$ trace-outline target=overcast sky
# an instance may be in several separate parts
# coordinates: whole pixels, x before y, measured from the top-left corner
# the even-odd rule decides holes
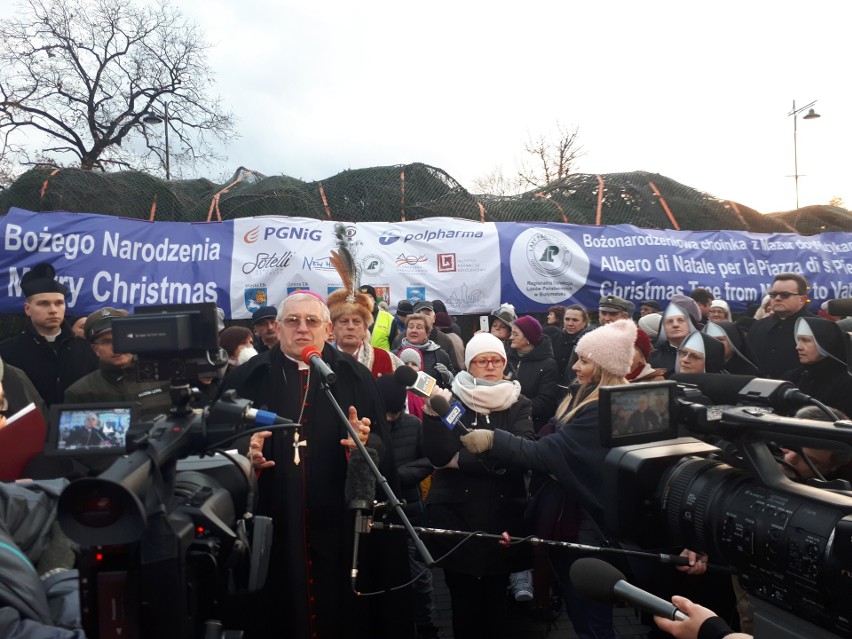
[[[850,139],[849,28],[852,4],[842,1],[722,1],[704,3],[678,1],[514,2],[467,0],[434,3],[252,0],[173,1],[208,34],[217,91],[237,115],[240,140],[231,146],[219,174],[229,174],[239,166],[313,181],[344,170],[419,161],[444,169],[467,188],[498,165],[511,173],[528,134],[553,131],[556,123],[578,128],[585,153],[576,169],[584,173],[605,173],[640,170],[662,174],[689,186],[767,212],[794,208],[792,101],[801,106],[816,99],[820,120],[798,121],[800,205],[825,204],[836,195],[852,206]]]

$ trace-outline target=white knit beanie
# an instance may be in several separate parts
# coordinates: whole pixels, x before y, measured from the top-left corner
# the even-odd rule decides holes
[[[577,354],[593,362],[603,369],[615,375],[622,377],[630,373],[634,350],[634,345],[638,329],[632,320],[622,319],[602,326],[586,334],[579,340],[575,349]]]
[[[499,354],[504,360],[507,358],[505,348],[503,343],[500,339],[489,333],[476,333],[467,344],[465,350],[465,367],[469,370],[471,360],[483,353],[487,353],[491,352]]]

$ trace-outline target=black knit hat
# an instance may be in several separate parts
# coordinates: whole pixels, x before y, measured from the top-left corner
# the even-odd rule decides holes
[[[26,297],[42,293],[59,293],[66,297],[69,291],[69,289],[55,280],[56,271],[50,263],[39,263],[22,276],[20,283],[21,288],[24,295]]]

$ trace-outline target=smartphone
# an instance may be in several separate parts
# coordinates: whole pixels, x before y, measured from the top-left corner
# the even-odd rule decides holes
[[[490,316],[480,316],[479,321],[480,326],[480,330],[486,332],[490,332]]]

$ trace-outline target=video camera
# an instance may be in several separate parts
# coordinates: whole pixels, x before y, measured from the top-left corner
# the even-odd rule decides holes
[[[796,449],[803,446],[849,452],[852,447],[852,422],[825,422],[781,415],[812,400],[786,382],[731,375],[675,375],[674,381],[600,388],[601,436],[604,445],[612,447],[605,461],[605,499],[616,507],[606,509],[605,532],[620,541],[648,548],[674,545],[709,554],[712,561],[735,567],[741,584],[756,602],[757,636],[788,637],[852,636],[852,496],[847,482],[804,484],[788,480],[773,453],[780,446]],[[640,415],[654,410],[656,417]],[[697,437],[676,437],[690,432]]]
[[[205,410],[191,409],[192,380],[218,377],[226,360],[219,351],[214,304],[136,309],[137,315],[112,321],[115,351],[135,353],[140,380],[170,379],[173,405],[169,415],[140,424],[135,407],[123,405],[52,406],[47,454],[114,460],[102,474],[73,481],[63,492],[58,503],[58,521],[65,534],[84,549],[80,563],[82,620],[88,637],[238,637],[242,634],[222,630],[221,616],[231,598],[259,589],[265,581],[271,538],[271,518],[251,516],[256,482],[248,459],[219,449],[254,430],[243,430],[257,412],[231,392]],[[96,434],[86,420],[111,425]]]

